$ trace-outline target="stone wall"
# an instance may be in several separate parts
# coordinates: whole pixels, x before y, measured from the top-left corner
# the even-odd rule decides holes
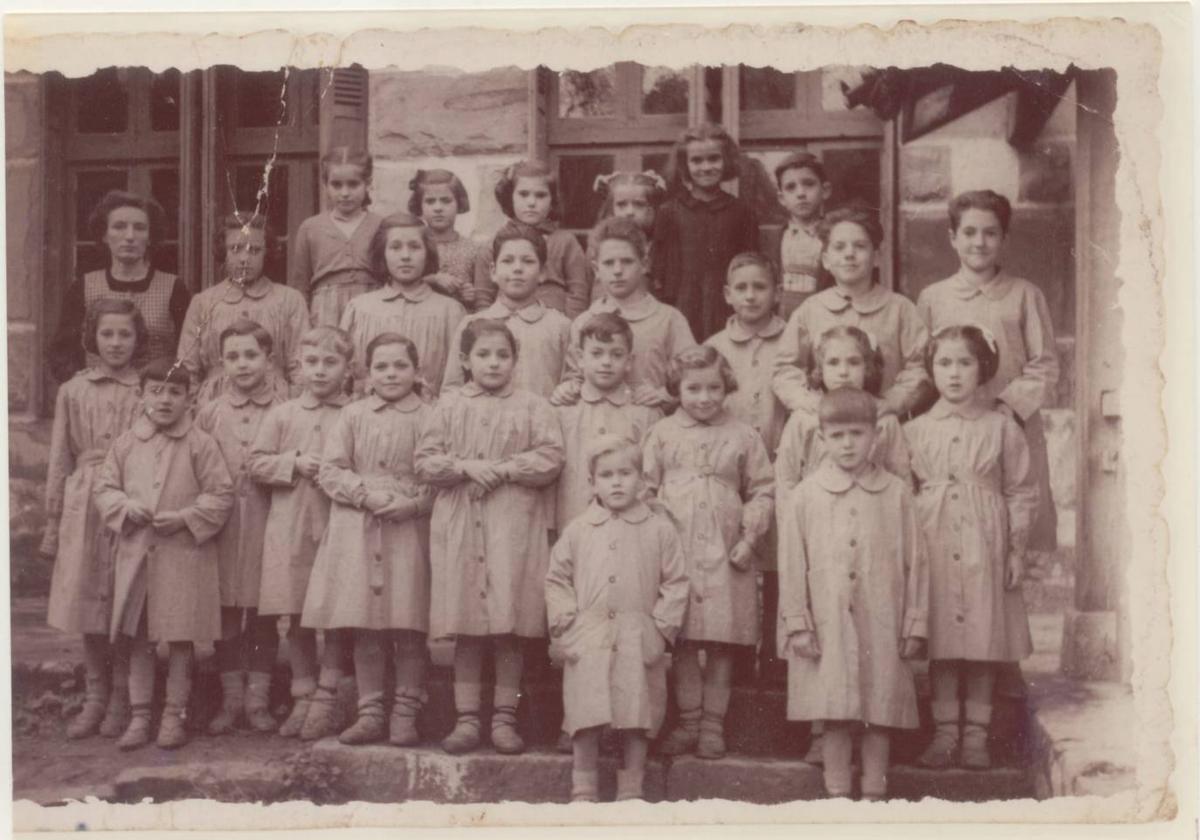
[[[409,196],[408,182],[418,168],[446,168],[456,173],[465,185],[471,204],[471,211],[458,217],[458,232],[484,242],[506,221],[492,193],[504,167],[527,156],[528,132],[528,105],[527,72],[512,67],[478,73],[435,70],[415,72],[371,71],[370,80],[369,149],[374,158],[373,209],[384,214],[406,209]]]
[[[6,284],[7,290],[8,406],[11,420],[27,421],[36,418],[40,389],[40,337],[38,333],[41,303],[44,208],[43,196],[44,140],[41,87],[37,76],[27,73],[9,73],[5,75],[6,157]]]

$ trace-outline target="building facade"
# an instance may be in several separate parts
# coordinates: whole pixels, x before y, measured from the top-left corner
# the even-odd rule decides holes
[[[486,241],[504,221],[492,190],[504,167],[527,156],[547,159],[558,171],[568,228],[581,234],[595,222],[601,201],[591,188],[596,176],[620,169],[664,171],[672,143],[685,126],[708,120],[724,123],[744,151],[737,190],[754,204],[764,228],[784,224],[770,171],[785,154],[803,148],[820,155],[834,184],[833,204],[854,200],[879,208],[886,235],[881,281],[912,297],[957,267],[947,239],[947,203],[962,190],[992,187],[1015,204],[1006,268],[1037,283],[1048,296],[1064,371],[1056,400],[1046,411],[1054,492],[1064,526],[1059,538],[1078,546],[1076,603],[1085,616],[1066,630],[1085,674],[1115,677],[1125,672],[1117,634],[1121,532],[1121,467],[1111,457],[1121,430],[1112,398],[1119,340],[1112,264],[1096,262],[1097,242],[1117,243],[1112,195],[1116,144],[1101,115],[1112,112],[1113,82],[1102,73],[1074,72],[1050,102],[995,77],[965,84],[961,76],[906,77],[898,99],[850,107],[873,76],[867,68],[839,67],[794,74],[745,66],[666,68],[623,62],[588,73],[502,68],[480,73],[291,69],[260,73],[230,67],[152,74],[143,68],[109,68],[83,79],[20,73],[5,76],[10,464],[15,491],[10,519],[15,539],[39,522],[37,491],[55,385],[41,358],[58,320],[58,302],[73,277],[104,264],[105,252],[86,233],[87,214],[107,189],[124,188],[156,197],[169,214],[167,237],[156,245],[155,264],[182,275],[195,292],[221,279],[213,232],[219,213],[258,206],[265,211],[285,246],[266,266],[269,277],[286,278],[287,246],[301,221],[323,206],[318,160],[324,151],[338,145],[365,146],[375,159],[372,209],[385,214],[406,207],[409,180],[418,168],[448,167],[465,182],[472,206],[458,221],[459,232]]]

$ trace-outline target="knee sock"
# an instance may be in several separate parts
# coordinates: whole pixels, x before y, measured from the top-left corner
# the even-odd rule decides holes
[[[394,689],[395,693],[424,698],[425,674],[428,656],[425,635],[414,631],[395,631],[391,634],[392,638],[394,665]]]
[[[513,635],[496,638],[494,645],[496,680],[494,694],[494,706],[498,708],[502,706],[516,708],[519,702],[520,686],[523,663],[523,653],[519,639]]]
[[[887,787],[886,775],[889,761],[890,745],[890,736],[886,729],[878,727],[867,727],[863,735],[861,748],[863,769],[862,774],[862,791],[864,795],[875,796],[885,796]]]
[[[482,689],[481,681],[483,648],[483,640],[475,637],[460,636],[456,641],[454,659],[454,690],[456,711],[478,713],[480,709]]]
[[[288,654],[292,677],[291,682],[291,692],[294,697],[307,696],[315,690],[317,673],[316,632],[310,628],[299,627],[299,616],[292,616],[292,621],[288,633]]]
[[[675,659],[672,667],[676,701],[680,711],[699,711],[703,701],[703,677],[699,662],[699,648],[693,644],[683,643],[677,648]]]
[[[852,730],[848,725],[826,723],[823,741],[824,780],[827,792],[837,796],[848,796],[851,791],[851,776]]]
[[[365,701],[382,698],[386,665],[384,647],[385,633],[380,631],[356,630],[354,636],[354,659],[358,692],[358,701],[360,705]]]
[[[130,662],[129,689],[131,705],[149,707],[153,699],[155,670],[155,647],[145,639],[131,639],[130,646]]]

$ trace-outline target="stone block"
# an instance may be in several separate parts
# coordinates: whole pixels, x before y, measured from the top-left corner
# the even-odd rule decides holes
[[[1071,201],[1073,171],[1071,157],[1071,146],[1064,142],[1041,142],[1019,155],[1019,201],[1024,202],[1047,203],[1062,203]]]
[[[528,97],[526,72],[516,68],[502,68],[481,73],[443,74],[425,71],[371,72],[369,137],[372,154],[383,159],[524,153],[528,135]]]
[[[43,123],[41,111],[41,99],[38,77],[33,74],[20,72],[5,74],[4,95],[6,143],[5,154],[8,159],[36,157],[42,155],[43,141]]]
[[[570,799],[572,756],[555,753],[530,751],[518,756],[501,756],[485,746],[473,753],[454,757],[436,748],[403,749],[387,745],[346,746],[327,738],[312,747],[313,760],[333,768],[333,797],[339,801],[393,802],[406,801],[431,801],[441,803],[468,803],[514,801],[537,803],[566,803]],[[648,801],[665,799],[665,772],[662,763],[651,761],[647,765],[644,788]],[[600,797],[603,802],[614,797],[617,759],[603,756],[600,761]]]
[[[196,761],[162,766],[133,767],[120,772],[113,784],[113,798],[118,802],[139,802],[146,796],[158,801],[189,799],[213,799],[225,802],[247,802],[276,801],[284,797],[287,785],[285,764],[256,761],[237,761],[203,762]]]
[[[8,317],[9,321],[32,320],[35,316],[35,308],[42,283],[42,212],[38,202],[41,194],[39,168],[31,162],[10,163],[6,167],[6,255]]]
[[[1116,612],[1111,610],[1082,612],[1071,609],[1065,614],[1062,653],[1062,670],[1064,675],[1083,680],[1108,680],[1115,681],[1121,679],[1117,642],[1117,621]]]
[[[821,768],[798,761],[783,761],[760,758],[747,758],[731,755],[719,761],[709,761],[689,756],[675,759],[668,768],[666,778],[666,795],[669,800],[727,799],[759,804],[775,804],[798,800],[818,799],[825,795]]]
[[[1029,773],[1024,769],[1009,767],[995,767],[982,771],[956,769],[946,770],[931,770],[909,765],[893,765],[888,772],[889,798],[919,801],[930,797],[942,800],[960,802],[978,802],[1000,800],[1034,798],[1035,787]]]
[[[39,369],[38,360],[37,335],[32,325],[10,323],[8,325],[8,407],[10,416],[33,412],[36,408],[36,373]]]
[[[949,148],[941,146],[909,146],[901,149],[899,169],[901,200],[906,203],[926,203],[947,201],[951,196],[952,185]]]

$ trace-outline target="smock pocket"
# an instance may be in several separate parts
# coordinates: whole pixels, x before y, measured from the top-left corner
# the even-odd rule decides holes
[[[552,661],[563,663],[577,663],[586,652],[604,649],[612,646],[615,632],[612,622],[607,618],[607,612],[593,609],[588,609],[577,614],[574,620],[558,637],[551,640],[549,652]]]

